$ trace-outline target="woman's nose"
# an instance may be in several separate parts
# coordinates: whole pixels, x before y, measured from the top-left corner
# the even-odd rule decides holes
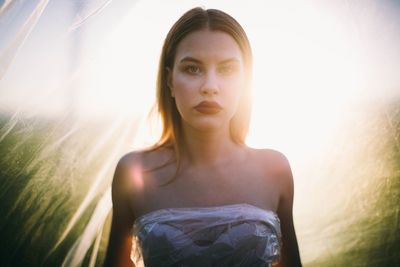
[[[204,95],[214,95],[219,93],[218,79],[216,73],[213,71],[209,71],[204,77],[204,81],[201,88],[201,93]]]

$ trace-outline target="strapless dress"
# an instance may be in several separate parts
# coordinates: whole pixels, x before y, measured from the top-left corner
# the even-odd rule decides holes
[[[279,261],[280,256],[281,240],[280,222],[276,212],[266,210],[247,204],[234,204],[222,206],[186,208],[171,208],[157,210],[144,215],[136,219],[133,228],[133,244],[131,252],[131,258],[137,267],[143,266],[150,267],[177,266],[216,266],[220,267],[227,266],[270,266]]]

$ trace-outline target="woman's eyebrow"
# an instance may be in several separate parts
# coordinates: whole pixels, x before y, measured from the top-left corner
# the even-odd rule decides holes
[[[180,63],[190,61],[188,62],[193,62],[201,64],[202,62],[199,60],[189,56],[188,56],[184,57],[184,58],[180,60]]]
[[[231,63],[240,63],[240,60],[235,57],[230,58],[226,59],[225,59],[217,63],[220,65]],[[203,62],[195,58],[188,56],[186,56],[180,60],[180,63],[185,62],[194,62],[200,64]]]
[[[218,63],[221,65],[231,63],[240,63],[240,59],[239,61],[238,59],[234,57],[235,58],[230,58],[223,60]]]

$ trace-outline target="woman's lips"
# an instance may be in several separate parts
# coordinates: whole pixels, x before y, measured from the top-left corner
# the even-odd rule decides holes
[[[194,107],[198,112],[205,114],[215,114],[219,112],[222,108],[217,102],[211,101],[203,101]]]

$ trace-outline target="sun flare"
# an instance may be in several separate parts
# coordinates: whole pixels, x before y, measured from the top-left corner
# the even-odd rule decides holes
[[[222,8],[237,18],[247,32],[254,51],[253,109],[248,142],[250,146],[259,148],[268,147],[282,151],[290,157],[300,158],[305,149],[310,153],[321,148],[324,142],[334,130],[343,109],[357,93],[361,86],[363,71],[360,53],[355,39],[352,39],[345,27],[335,21],[335,17],[329,14],[323,14],[312,4],[291,4],[290,7],[281,3],[265,3],[261,1],[255,2],[252,9],[244,9],[238,4],[233,4],[228,1],[202,1],[195,3],[210,8]],[[152,1],[139,1],[129,14],[121,21],[109,37],[95,61],[89,69],[86,81],[86,90],[81,101],[87,112],[97,112],[98,108],[130,113],[145,116],[154,101],[155,81],[158,59],[164,37],[175,18],[195,4],[191,1],[185,1],[180,5],[157,4],[161,8],[154,10]],[[143,28],[140,22],[144,20],[149,12],[157,19]],[[144,138],[140,141],[147,144],[151,142]]]

